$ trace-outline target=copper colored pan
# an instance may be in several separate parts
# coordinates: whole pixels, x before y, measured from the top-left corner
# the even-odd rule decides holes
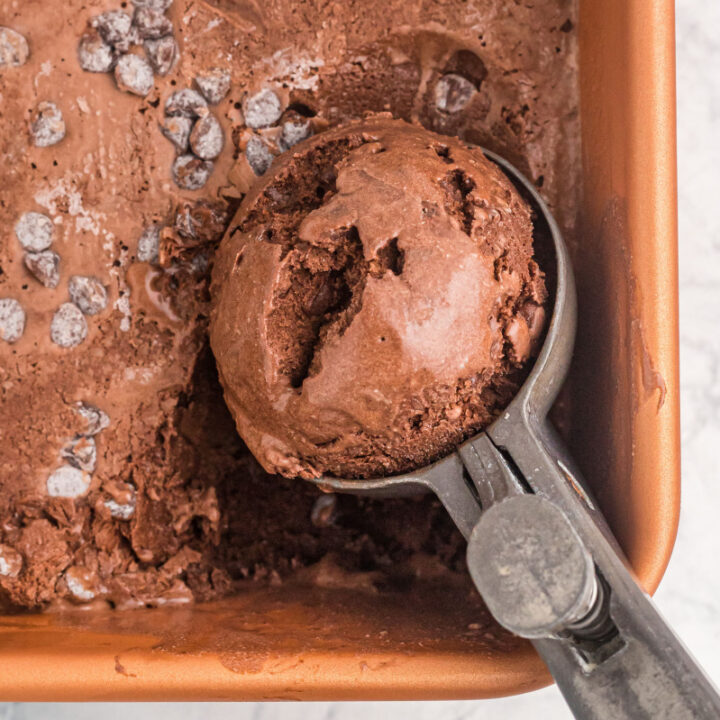
[[[570,250],[577,280],[580,327],[569,382],[570,448],[643,587],[654,591],[667,564],[675,537],[679,502],[679,412],[678,405],[673,0],[581,0],[579,25],[583,185],[580,233],[583,242]],[[11,616],[0,619],[0,698],[12,700],[422,699],[493,697],[527,691],[551,682],[551,676],[530,645],[492,630],[470,636],[467,627],[483,623],[453,590],[408,600],[332,589],[282,588],[253,589],[231,600],[187,608],[109,613]]]

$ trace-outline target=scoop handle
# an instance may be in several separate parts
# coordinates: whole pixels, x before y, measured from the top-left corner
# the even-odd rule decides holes
[[[571,462],[549,428],[535,428],[528,438],[527,431],[506,436],[504,448],[487,437],[473,444],[472,453],[480,462],[467,462],[467,447],[463,454],[467,471],[480,488],[489,481],[497,489],[500,475],[505,476],[504,491],[482,513],[469,538],[467,559],[470,572],[487,605],[500,624],[515,633],[530,639],[552,674],[575,717],[587,720],[707,720],[720,718],[720,697],[717,690],[636,582],[593,501],[577,475],[570,472]],[[486,470],[495,467],[495,480]]]

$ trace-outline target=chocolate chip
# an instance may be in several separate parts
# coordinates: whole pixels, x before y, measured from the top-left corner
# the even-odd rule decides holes
[[[84,471],[69,464],[65,464],[54,471],[47,479],[46,484],[48,495],[52,497],[75,498],[83,496],[87,493],[90,483],[90,476]]]
[[[201,188],[205,185],[213,170],[214,166],[211,161],[202,159],[190,154],[186,154],[178,157],[173,164],[172,169],[173,178],[176,184],[180,187],[187,190],[196,190]]]
[[[52,342],[64,348],[71,348],[76,346],[83,342],[87,335],[87,324],[85,318],[80,310],[72,303],[67,302],[61,305],[54,315],[50,327],[50,335]]]
[[[221,153],[224,143],[224,136],[222,128],[219,122],[214,115],[208,113],[205,117],[199,118],[195,125],[190,136],[190,145],[195,155],[203,159],[208,160],[214,159]]]
[[[158,11],[166,11],[172,4],[173,0],[132,0],[134,6],[137,8],[143,7]]]
[[[131,32],[132,22],[132,17],[127,13],[121,10],[112,10],[103,13],[93,18],[90,23],[92,27],[96,28],[104,41],[110,45],[119,45],[123,46],[129,43],[129,37]]]
[[[453,114],[462,110],[470,101],[476,92],[476,88],[471,82],[461,75],[451,73],[445,75],[439,79],[435,87],[435,102],[437,109],[443,112]]]
[[[29,56],[29,49],[28,44],[24,36],[12,29],[5,27],[0,27],[0,67],[18,67],[25,64]]]
[[[144,229],[138,241],[136,257],[139,262],[153,263],[157,263],[159,258],[159,241],[161,228],[157,225],[151,225]]]
[[[127,92],[141,96],[145,96],[152,90],[154,83],[154,77],[152,68],[148,62],[139,56],[134,54],[128,54],[120,57],[115,67],[115,76],[116,82],[119,88]]]
[[[0,298],[0,338],[8,343],[14,343],[22,337],[24,331],[26,319],[26,315],[22,307],[18,301],[12,298]]]
[[[38,104],[33,115],[31,126],[31,133],[34,144],[38,147],[48,147],[56,144],[62,140],[65,136],[66,129],[62,113],[55,103],[43,101]]]
[[[136,500],[134,496],[131,501],[127,503],[119,503],[112,499],[104,501],[104,505],[109,511],[111,516],[117,519],[123,520],[127,520],[131,519],[135,512],[136,504]]]
[[[149,61],[157,75],[164,76],[168,74],[174,65],[179,55],[179,50],[175,40],[172,36],[168,36],[157,39],[149,39],[144,41],[144,48]]]
[[[23,213],[20,217],[15,226],[15,233],[20,243],[24,249],[33,252],[40,252],[50,247],[53,239],[53,223],[49,217],[41,213],[31,211]]]
[[[74,467],[92,474],[95,469],[97,460],[97,452],[95,440],[91,437],[82,436],[73,440],[61,450],[61,457]]]
[[[319,496],[312,507],[311,514],[311,521],[314,526],[319,527],[328,527],[333,524],[337,513],[337,496],[332,493]]]
[[[133,23],[143,39],[158,39],[172,34],[173,30],[172,22],[165,16],[163,12],[147,7],[137,7],[133,17]]]
[[[36,253],[27,253],[24,258],[24,263],[28,269],[41,284],[47,288],[56,288],[59,282],[60,278],[59,266],[60,262],[60,256],[53,251],[48,250]]]
[[[93,405],[83,401],[81,401],[76,404],[77,411],[87,422],[87,429],[84,434],[87,436],[95,436],[110,425],[110,419],[106,413]]]
[[[112,47],[105,42],[97,31],[93,30],[84,34],[81,38],[78,45],[78,57],[79,63],[82,69],[88,72],[103,73],[111,71],[115,61],[116,57]]]
[[[67,589],[74,599],[83,602],[89,602],[95,598],[95,594],[90,574],[86,568],[78,566],[68,568],[65,572],[64,578]]]
[[[166,117],[160,127],[162,133],[166,138],[172,142],[178,152],[183,153],[189,148],[190,135],[194,123],[193,119],[182,116]]]
[[[282,150],[286,150],[312,135],[312,127],[309,119],[299,116],[296,118],[283,122],[281,130],[280,145]]]
[[[98,278],[91,276],[83,276],[75,275],[70,277],[68,284],[68,289],[71,300],[81,311],[85,315],[93,316],[105,309],[107,305],[107,290]]]
[[[133,516],[136,506],[136,490],[135,486],[129,483],[114,481],[105,484],[104,489],[110,497],[102,502],[112,517],[123,520],[128,520]]]
[[[198,117],[205,114],[207,110],[207,102],[197,91],[187,88],[174,92],[167,100],[165,106],[165,114],[169,116],[180,116],[192,118]]]
[[[231,82],[231,76],[229,71],[218,67],[214,67],[202,73],[195,77],[195,83],[198,88],[207,101],[211,104],[217,104],[222,101],[229,91]]]
[[[254,135],[248,140],[245,153],[248,163],[255,174],[259,176],[264,174],[269,168],[272,163],[274,157],[270,151],[265,141],[258,136]]]
[[[255,129],[266,127],[276,124],[282,115],[282,108],[280,98],[271,90],[266,88],[245,100],[244,111],[245,122],[248,127]]]
[[[23,565],[23,558],[21,554],[11,546],[4,544],[0,544],[0,576],[15,578],[19,575]]]

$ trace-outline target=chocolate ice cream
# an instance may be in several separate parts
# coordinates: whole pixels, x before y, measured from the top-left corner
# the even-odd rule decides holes
[[[307,137],[375,112],[383,112],[494,150],[513,161],[537,184],[571,242],[577,189],[576,9],[574,0],[519,4],[496,0],[385,0],[379,3],[210,0],[162,0],[160,14],[135,13],[135,4],[118,0],[0,3],[0,114],[0,551],[0,605],[29,608],[98,604],[129,607],[209,600],[240,591],[248,582],[276,582],[329,556],[350,575],[370,570],[380,591],[394,577],[410,578],[423,554],[447,572],[464,571],[462,539],[433,498],[385,503],[350,497],[323,496],[311,484],[268,477],[240,440],[224,403],[208,341],[209,284],[216,248],[244,195]]]
[[[542,331],[546,293],[542,274],[533,258],[531,211],[507,177],[477,148],[399,120],[377,117],[317,135],[283,157],[243,201],[217,254],[213,288],[216,298],[210,335],[228,405],[249,448],[268,472],[310,478],[325,474],[367,477],[403,472],[430,463],[490,422],[514,395]]]

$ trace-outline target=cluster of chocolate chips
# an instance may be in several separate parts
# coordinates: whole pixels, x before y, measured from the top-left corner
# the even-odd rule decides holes
[[[27,212],[22,215],[14,227],[18,240],[26,252],[24,260],[26,266],[42,284],[48,287],[56,287],[59,281],[59,255],[49,250],[53,237],[53,223],[47,216],[36,212]],[[24,333],[26,321],[25,311],[16,298],[0,298],[0,338],[8,343],[17,342]]]
[[[104,73],[113,72],[118,87],[122,90],[144,97],[153,89],[155,75],[166,76],[179,58],[179,49],[173,34],[173,24],[166,14],[173,0],[133,0],[134,10],[132,15],[122,10],[111,10],[93,17],[78,46],[78,56],[81,67],[88,72]],[[166,102],[162,132],[174,145],[178,154],[172,166],[172,177],[178,186],[187,190],[196,190],[204,187],[214,168],[213,160],[218,157],[224,147],[224,134],[218,119],[208,108],[208,104],[218,104],[227,94],[230,87],[230,73],[220,68],[213,68],[195,78],[197,90],[189,88],[175,92]],[[132,49],[141,45],[144,51],[144,57]]]
[[[62,304],[53,316],[50,328],[50,337],[53,342],[63,348],[72,348],[84,341],[87,336],[88,329],[85,317],[96,315],[106,308],[108,299],[106,288],[98,278],[91,276],[72,275],[68,282],[68,292],[71,300]]]
[[[309,117],[292,108],[284,109],[281,100],[275,92],[267,87],[247,97],[243,104],[243,114],[246,127],[252,131],[246,142],[245,149],[246,160],[256,175],[263,175],[269,168],[276,153],[283,152],[312,135],[312,125]]]
[[[50,328],[50,339],[61,347],[70,348],[79,344],[86,338],[88,329],[85,317],[96,315],[106,308],[108,300],[106,288],[97,277],[74,275],[69,278],[68,285],[69,302],[63,303],[54,314]],[[16,237],[25,251],[24,264],[30,272],[45,288],[55,289],[60,280],[60,256],[51,249],[54,228],[51,219],[42,213],[31,211],[22,214],[15,226]],[[18,341],[24,332],[26,315],[19,302],[12,298],[2,298],[0,302],[0,338],[10,343]]]
[[[88,72],[103,73],[113,72],[117,85],[121,90],[144,97],[153,89],[155,75],[164,76],[170,72],[179,55],[178,45],[173,35],[173,24],[166,14],[173,0],[132,0],[135,7],[132,15],[122,10],[113,10],[102,13],[91,19],[87,30],[80,39],[78,47],[78,57],[81,67]],[[143,47],[144,57],[132,49]]]
[[[217,118],[209,109],[209,104],[217,104],[226,96],[230,88],[230,73],[220,68],[212,68],[207,72],[195,77],[195,83],[198,89],[187,88],[176,91],[167,100],[164,107],[164,119],[160,127],[164,136],[174,145],[177,155],[172,167],[172,176],[178,186],[187,190],[197,190],[205,185],[215,167],[213,162],[220,154],[224,146],[225,139],[223,130]]]
[[[20,217],[15,226],[15,233],[18,240],[25,251],[24,262],[27,268],[42,285],[48,288],[56,288],[60,279],[60,258],[58,254],[50,249],[53,241],[53,224],[50,218],[39,212],[26,212]]]
[[[60,453],[61,465],[49,475],[46,484],[47,492],[50,497],[73,498],[84,496],[89,489],[92,474],[95,470],[97,462],[97,451],[95,437],[111,423],[108,415],[98,408],[86,402],[77,402],[76,411],[87,422],[85,431],[74,436],[62,449]]]

